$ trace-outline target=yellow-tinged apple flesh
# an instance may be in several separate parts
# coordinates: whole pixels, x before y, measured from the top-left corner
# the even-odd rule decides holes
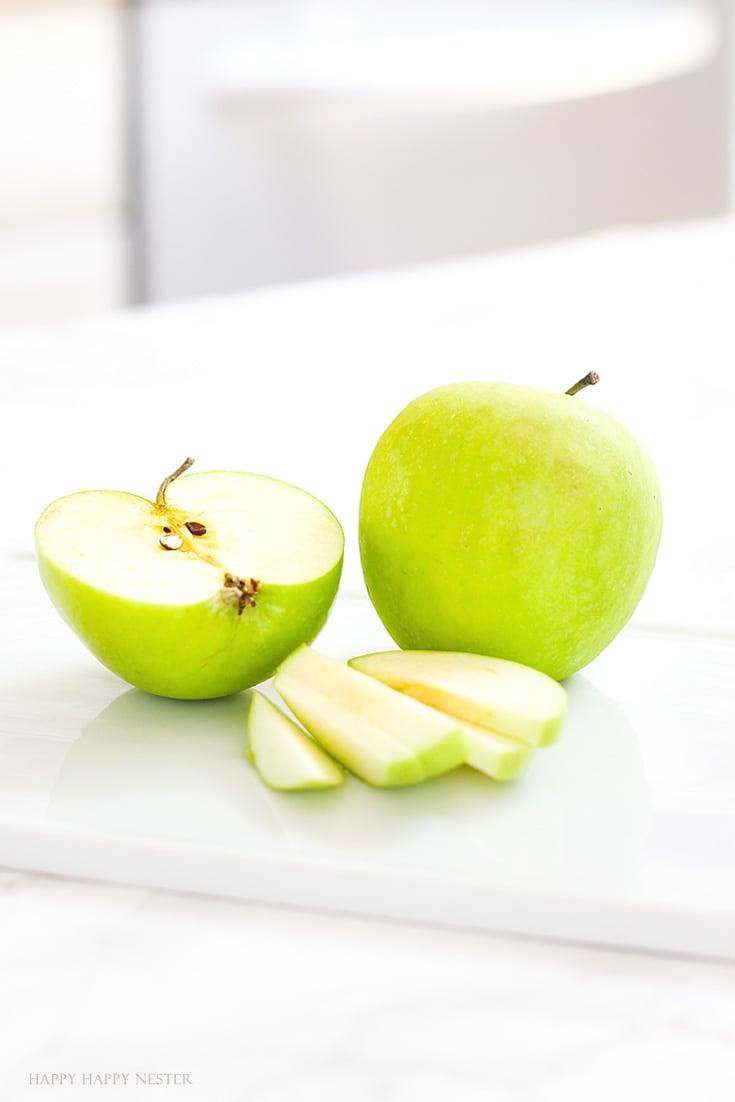
[[[343,664],[303,645],[281,665],[274,682],[275,688],[297,718],[328,752],[363,780],[378,787],[413,784],[454,768],[465,761],[468,749],[467,738],[454,720]]]
[[[547,746],[560,736],[566,712],[566,693],[563,687],[543,673],[518,663],[471,653],[436,651],[402,651],[396,650],[363,655],[350,660],[350,666],[391,687],[444,712],[532,746]]]

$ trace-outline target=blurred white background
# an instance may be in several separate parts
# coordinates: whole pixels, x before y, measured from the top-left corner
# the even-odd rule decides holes
[[[731,4],[722,0],[244,0],[0,0],[0,327],[16,327],[99,313],[128,303],[188,297],[348,271],[414,263],[583,234],[604,227],[690,219],[720,214],[730,209]]]

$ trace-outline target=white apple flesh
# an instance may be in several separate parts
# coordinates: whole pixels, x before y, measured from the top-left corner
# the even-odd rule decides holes
[[[341,663],[303,646],[281,665],[274,682],[275,688],[297,718],[328,752],[364,781],[379,787],[414,784],[454,768],[466,760],[468,749],[468,740],[454,719],[422,704]]]
[[[320,501],[295,486],[263,476],[241,472],[211,471],[165,481],[155,503],[127,492],[91,491],[73,494],[51,503],[36,523],[36,541],[40,574],[56,608],[98,659],[121,678],[153,694],[184,699],[216,698],[241,691],[269,677],[286,655],[303,642],[313,640],[323,625],[337,591],[342,566],[343,534],[337,519]]]
[[[344,782],[344,772],[303,730],[262,694],[257,692],[253,694],[248,720],[248,753],[260,776],[269,787],[285,791],[316,789],[339,786]]]
[[[560,734],[566,711],[566,692],[556,681],[539,671],[515,662],[473,654],[437,651],[407,651],[383,651],[350,659],[351,667],[434,708],[532,746],[545,746],[556,740]]]

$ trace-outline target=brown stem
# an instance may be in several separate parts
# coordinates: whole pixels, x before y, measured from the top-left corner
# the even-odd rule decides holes
[[[571,396],[575,395],[580,391],[588,386],[594,385],[599,382],[599,376],[595,371],[590,371],[589,373],[577,382],[564,393]]]
[[[165,493],[170,484],[192,466],[195,460],[189,456],[175,471],[164,479],[158,490],[156,498],[156,503],[161,509],[166,507]]]
[[[182,521],[175,508],[171,509],[166,502],[166,492],[171,483],[192,466],[195,460],[189,456],[176,470],[163,481],[158,491],[156,499],[156,507],[164,513],[167,522],[163,529],[167,539],[172,536],[180,541],[176,549],[182,549],[194,553],[197,557],[220,570],[224,570],[221,564],[213,557],[204,551],[191,537],[206,533],[206,527],[196,522],[188,521]],[[194,531],[190,525],[202,531]],[[163,543],[164,548],[170,549]]]

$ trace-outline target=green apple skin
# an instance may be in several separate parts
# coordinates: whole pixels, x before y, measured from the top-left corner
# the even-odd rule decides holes
[[[403,649],[469,651],[524,663],[561,680],[588,664],[610,643],[630,618],[646,587],[656,559],[662,523],[659,483],[649,455],[623,425],[579,398],[505,383],[468,382],[440,387],[416,399],[401,412],[382,435],[367,465],[360,502],[360,551],[366,586],[377,611],[395,642]]]
[[[339,584],[341,563],[320,579],[297,586],[261,586],[256,607],[247,609],[240,617],[232,607],[217,611],[209,600],[181,608],[164,605],[135,603],[96,589],[63,572],[38,549],[38,563],[43,583],[56,609],[99,661],[123,680],[152,694],[179,699],[210,699],[229,695],[256,685],[271,676],[282,660],[302,643],[313,641],[324,625]]]

